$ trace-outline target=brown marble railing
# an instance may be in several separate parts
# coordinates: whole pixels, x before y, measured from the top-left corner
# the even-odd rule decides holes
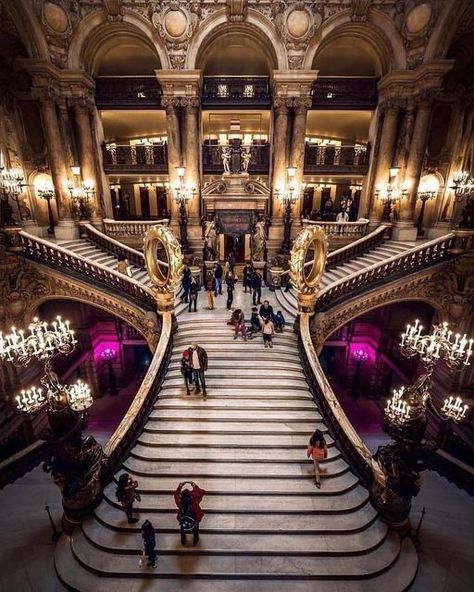
[[[299,333],[299,343],[300,357],[313,396],[324,419],[327,423],[330,433],[337,442],[347,460],[367,488],[382,491],[385,487],[385,476],[379,464],[373,459],[372,455],[350,422],[335,395],[322,369],[312,342],[310,331],[310,318],[308,314],[300,314]]]
[[[305,219],[302,220],[303,226],[307,226],[316,225],[321,226],[328,237],[352,238],[363,237],[366,235],[369,223],[369,219],[362,218],[358,220],[351,222],[316,221]]]
[[[58,271],[66,272],[70,275],[94,285],[102,285],[106,290],[110,290],[121,296],[125,296],[146,310],[156,311],[156,302],[151,290],[139,282],[119,272],[63,248],[58,245],[24,232],[20,231],[17,238],[16,250],[23,256]]]
[[[159,389],[164,378],[172,347],[172,314],[166,311],[162,316],[162,327],[159,341],[150,365],[141,385],[124,417],[105,447],[105,452],[108,458],[107,465],[107,475],[110,480],[118,468],[139,434],[155,400]]]
[[[98,230],[90,224],[84,224],[82,227],[82,235],[93,244],[102,250],[117,257],[122,254],[126,256],[130,264],[145,270],[145,259],[143,253],[126,245],[103,233]]]
[[[103,222],[105,234],[114,239],[143,237],[152,225],[160,224],[169,225],[169,219],[149,220],[142,220],[138,221],[132,220],[126,220],[120,221],[108,219],[104,219]]]
[[[150,145],[103,145],[102,149],[103,155],[103,166],[106,173],[126,172],[135,173],[165,173],[168,171],[167,150],[167,143],[162,144]]]
[[[354,258],[381,244],[387,238],[390,231],[390,225],[380,225],[377,229],[357,240],[345,246],[330,253],[328,256],[326,264],[326,269],[330,269]]]
[[[384,261],[376,263],[364,269],[338,281],[321,290],[315,307],[318,312],[323,312],[345,299],[360,293],[368,288],[396,278],[416,272],[422,269],[444,261],[454,256],[450,248],[454,246],[454,232],[445,236],[435,239],[410,250],[400,253],[388,258]]]

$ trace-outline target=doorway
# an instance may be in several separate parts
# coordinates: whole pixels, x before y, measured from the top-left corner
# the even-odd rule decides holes
[[[245,235],[236,236],[225,234],[225,258],[227,258],[231,252],[233,252],[237,263],[243,263],[245,259]]]

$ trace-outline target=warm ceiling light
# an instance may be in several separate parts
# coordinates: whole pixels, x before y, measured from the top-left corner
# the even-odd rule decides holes
[[[81,170],[80,166],[72,166],[70,167],[73,175],[76,176],[80,176],[81,172]]]

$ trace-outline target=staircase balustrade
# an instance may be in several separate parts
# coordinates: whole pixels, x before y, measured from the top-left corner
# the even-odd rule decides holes
[[[355,237],[362,237],[366,235],[369,223],[368,219],[362,218],[356,221],[350,222],[320,221],[315,221],[307,219],[303,219],[302,222],[303,226],[307,226],[316,225],[321,226],[328,237],[336,237],[340,238]]]
[[[305,174],[318,173],[343,173],[366,174],[368,171],[370,156],[370,146],[348,146],[318,145],[307,142],[305,146],[304,165],[304,170]]]
[[[160,387],[165,375],[172,349],[172,313],[165,312],[161,314],[162,322],[160,338],[153,356],[151,363],[139,389],[123,419],[106,445],[104,450],[107,457],[107,479],[112,479],[114,474],[119,468],[121,463],[124,459],[140,433],[144,424],[148,417],[152,406],[156,399]]]
[[[445,236],[438,238],[400,254],[387,258],[384,262],[377,263],[338,281],[323,289],[319,294],[316,304],[316,310],[321,313],[345,299],[360,293],[365,289],[381,283],[389,279],[391,281],[401,276],[410,274],[425,268],[449,259],[455,255],[450,251],[454,243],[455,233],[451,233]]]
[[[102,146],[104,172],[108,173],[120,172],[141,173],[167,173],[168,169],[167,152],[167,143],[162,144],[142,145],[124,145],[114,144]]]
[[[151,290],[139,282],[119,272],[67,250],[55,244],[21,231],[18,234],[18,241],[17,250],[25,257],[47,266],[55,270],[64,272],[68,270],[69,274],[92,284],[101,284],[105,289],[112,290],[122,296],[126,296],[142,307],[148,310],[156,311],[156,302]]]
[[[125,255],[129,263],[141,269],[145,269],[145,261],[143,253],[126,245],[103,233],[98,230],[90,224],[85,224],[81,226],[83,236],[100,249],[114,256]],[[152,223],[156,224],[157,222]]]
[[[104,219],[103,222],[105,234],[110,237],[118,239],[123,238],[144,237],[149,228],[154,225],[159,224],[169,225],[169,219],[147,220],[142,220],[138,221],[132,220],[119,221],[110,219]]]
[[[389,225],[381,225],[375,230],[361,238],[345,246],[330,253],[328,256],[326,264],[326,269],[330,269],[335,267],[358,256],[363,254],[369,250],[383,243],[388,236],[391,226]]]

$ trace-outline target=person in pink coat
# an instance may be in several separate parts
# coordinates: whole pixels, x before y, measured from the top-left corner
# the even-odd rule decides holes
[[[320,469],[319,464],[322,460],[326,459],[328,454],[326,441],[325,441],[323,433],[319,430],[316,430],[309,440],[307,451],[307,457],[312,459],[314,464],[315,474],[315,481],[316,487],[321,488],[320,475]]]

